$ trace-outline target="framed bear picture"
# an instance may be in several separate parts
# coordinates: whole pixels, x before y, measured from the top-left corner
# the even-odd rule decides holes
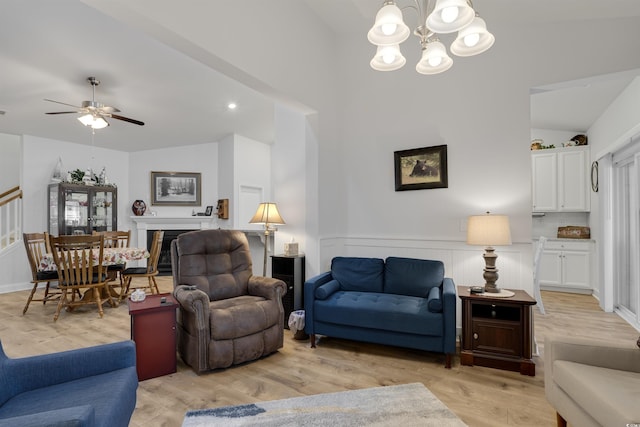
[[[448,188],[447,157],[447,146],[443,145],[398,151],[394,151],[395,181],[395,190],[399,191],[440,188]]]

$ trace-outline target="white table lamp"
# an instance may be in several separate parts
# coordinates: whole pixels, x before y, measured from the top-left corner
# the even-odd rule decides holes
[[[485,252],[483,256],[485,260],[485,267],[483,276],[486,282],[484,291],[488,293],[499,293],[500,289],[495,285],[498,278],[498,270],[496,267],[496,262],[497,256],[494,252],[493,246],[511,245],[511,238],[508,215],[491,215],[488,211],[486,215],[471,216],[468,218],[467,231],[467,244],[485,246]]]

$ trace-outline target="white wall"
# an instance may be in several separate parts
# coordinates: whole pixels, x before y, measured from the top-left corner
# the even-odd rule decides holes
[[[609,154],[614,152],[629,144],[632,137],[640,133],[640,78],[636,78],[630,84],[614,101],[590,128],[588,132],[591,149],[591,159],[600,163],[599,173],[600,189],[599,193],[592,193],[591,202],[590,224],[592,232],[592,238],[596,240],[596,254],[594,258],[598,260],[597,267],[598,287],[595,293],[599,296],[601,308],[611,312],[614,308],[613,293],[613,279],[614,275],[613,252],[615,245],[612,221],[610,216],[606,214],[611,206],[611,200],[605,198],[607,194],[611,195],[611,187],[607,192],[607,187],[611,185]]]
[[[129,156],[129,167],[128,172],[130,179],[128,187],[130,196],[126,199],[120,198],[126,209],[119,218],[119,226],[130,229],[135,229],[135,225],[130,218],[133,214],[131,208],[134,201],[138,199],[145,201],[148,211],[155,211],[158,216],[190,216],[193,211],[204,212],[206,206],[215,206],[218,198],[218,145],[215,141],[211,143],[172,148],[134,152],[124,154]],[[196,172],[201,173],[201,196],[202,206],[197,207],[187,206],[159,206],[151,204],[151,185],[150,176],[151,171]],[[132,245],[138,244],[134,241]]]
[[[2,156],[0,154],[0,193],[1,193],[13,187],[20,185],[21,142],[21,137],[19,136],[0,133],[0,144]]]

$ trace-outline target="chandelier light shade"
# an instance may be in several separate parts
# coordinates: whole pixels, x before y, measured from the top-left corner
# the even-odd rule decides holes
[[[410,29],[403,21],[401,10],[396,6],[394,2],[388,2],[377,12],[375,24],[368,33],[368,39],[372,44],[379,45],[390,45],[402,43],[410,36]]]
[[[280,214],[275,203],[269,202],[263,202],[265,203],[260,203],[256,212],[249,222],[253,224],[264,224],[265,231],[264,234],[265,238],[264,243],[263,272],[264,277],[266,274],[267,260],[267,255],[269,243],[269,236],[274,229],[270,227],[272,224],[281,225],[285,223]]]
[[[401,53],[398,44],[394,45],[386,46],[378,46],[376,54],[370,63],[372,68],[379,71],[392,71],[400,68],[406,64],[406,60]]]
[[[451,52],[457,56],[463,57],[476,55],[484,52],[490,48],[495,42],[495,37],[487,31],[486,24],[484,20],[478,16],[476,16],[470,25],[459,31],[458,35],[454,42],[450,46]]]
[[[426,20],[427,27],[433,32],[442,34],[451,33],[458,31],[470,24],[475,16],[475,10],[468,4],[466,0],[437,0],[433,9],[432,13],[430,13]]]
[[[485,215],[469,216],[467,224],[467,244],[485,246],[485,252],[483,256],[485,263],[485,267],[483,277],[486,281],[484,292],[495,293],[499,293],[500,289],[495,285],[498,278],[498,270],[496,266],[497,255],[495,254],[493,246],[498,246],[511,245],[511,238],[509,220],[508,216],[504,215],[491,215],[488,211]]]
[[[422,58],[416,66],[416,71],[422,74],[428,75],[431,74],[437,74],[447,70],[453,65],[453,60],[448,55],[445,47],[441,42],[437,40],[429,41],[423,49]]]
[[[408,5],[401,9],[394,0],[385,0],[377,14],[375,22],[367,35],[368,40],[378,47],[375,55],[370,62],[372,68],[379,71],[394,71],[404,66],[406,60],[400,51],[400,44],[409,37],[411,30],[404,22],[402,12],[408,8],[415,9],[418,15],[418,26],[412,31],[419,39],[419,43],[422,48],[422,56],[415,68],[420,74],[437,74],[448,70],[454,62],[447,53],[444,45],[439,39],[438,34],[458,33],[450,48],[452,54],[462,57],[476,55],[486,51],[494,44],[495,38],[487,29],[486,23],[474,10],[471,0],[404,0]]]

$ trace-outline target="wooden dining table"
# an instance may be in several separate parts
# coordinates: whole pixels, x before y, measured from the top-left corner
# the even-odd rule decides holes
[[[110,273],[109,268],[110,265],[125,264],[130,261],[135,261],[149,258],[150,255],[148,249],[140,248],[119,247],[117,248],[103,248],[103,254],[102,265],[107,267],[107,277],[111,280],[115,279],[116,272],[112,270]],[[38,267],[38,271],[56,271],[57,267],[52,253],[46,253],[40,260]],[[115,290],[113,285],[106,288],[111,297],[120,298],[121,294]],[[92,255],[97,262],[98,255],[99,251],[93,250]],[[85,293],[84,298],[88,297],[88,293]]]
[[[120,264],[126,264],[127,262],[140,260],[148,258],[150,255],[147,249],[141,248],[130,248],[103,248],[103,254],[102,265],[105,266]],[[38,267],[38,271],[56,271],[57,267],[52,253],[46,253],[40,260]],[[97,261],[98,251],[92,251],[95,261]]]

